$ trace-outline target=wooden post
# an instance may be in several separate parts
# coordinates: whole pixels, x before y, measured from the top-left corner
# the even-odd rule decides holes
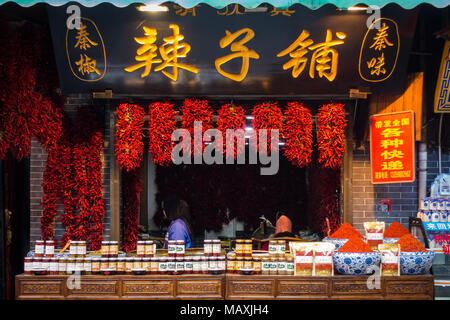
[[[342,222],[353,223],[353,213],[352,190],[352,173],[353,151],[354,144],[353,139],[353,125],[354,115],[357,110],[357,106],[358,100],[356,100],[353,108],[353,112],[350,113],[349,118],[347,124],[345,136],[346,142],[346,148],[343,161],[343,167],[341,171],[341,207],[341,212]]]
[[[120,171],[114,156],[115,136],[115,119],[114,112],[109,111],[109,116],[110,138],[110,150],[113,150],[110,154],[111,158],[110,161],[110,240],[115,241],[120,241]]]

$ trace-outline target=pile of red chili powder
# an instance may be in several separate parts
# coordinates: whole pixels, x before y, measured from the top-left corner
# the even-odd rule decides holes
[[[404,235],[395,243],[400,244],[400,250],[404,252],[420,252],[427,251],[426,248],[411,234],[409,233]]]
[[[363,236],[352,226],[348,223],[344,223],[341,227],[337,229],[334,233],[329,236],[329,238],[336,239],[348,239],[354,237],[363,238]]]
[[[386,229],[384,233],[384,238],[399,238],[406,234],[410,234],[408,230],[401,224],[399,222],[395,221],[387,228]]]
[[[358,237],[351,237],[338,251],[338,252],[359,253],[368,253],[373,252],[373,251],[370,246]]]

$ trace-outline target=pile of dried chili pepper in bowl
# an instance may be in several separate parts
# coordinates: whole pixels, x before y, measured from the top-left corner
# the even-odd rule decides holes
[[[400,268],[401,274],[406,275],[419,275],[428,273],[432,265],[433,259],[435,255],[435,252],[431,250],[427,250],[413,235],[409,233],[402,236],[397,242],[400,246]]]
[[[356,237],[362,239],[363,239],[363,236],[352,226],[348,223],[344,223],[344,224],[328,237],[326,237],[322,240],[325,242],[329,242],[335,244],[336,248],[336,250],[340,249],[347,241],[349,238]]]
[[[387,244],[391,243],[393,244],[397,242],[400,238],[401,237],[406,234],[410,234],[410,232],[403,225],[396,221],[395,221],[387,228],[385,229],[383,243],[387,243]]]
[[[379,266],[381,259],[380,253],[372,250],[369,245],[360,238],[355,236],[350,238],[333,256],[333,260],[337,273],[349,275],[364,275],[373,273]]]

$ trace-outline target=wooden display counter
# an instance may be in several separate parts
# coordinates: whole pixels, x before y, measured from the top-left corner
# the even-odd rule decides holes
[[[73,287],[77,284],[73,281],[68,282],[69,276],[34,276],[20,275],[16,276],[16,299],[22,300],[27,299],[134,299],[218,299],[238,300],[255,299],[337,299],[376,300],[389,299],[414,300],[430,300],[434,299],[433,275],[389,277],[382,277],[380,281],[380,289],[369,289],[367,285],[368,276],[347,276],[339,275],[331,277],[302,277],[277,275],[273,276],[256,275],[250,276],[228,274],[219,276],[209,275],[147,275],[143,276],[125,275],[99,276],[94,275],[82,276],[78,288]]]

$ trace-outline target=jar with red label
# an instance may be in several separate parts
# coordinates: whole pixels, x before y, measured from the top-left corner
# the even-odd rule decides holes
[[[143,258],[145,255],[145,242],[143,241],[138,241],[136,247],[136,251],[137,257]]]
[[[49,259],[49,274],[52,275],[57,275],[58,273],[58,262],[57,258],[53,257],[52,257],[50,258]]]
[[[119,250],[119,246],[118,241],[110,241],[109,252],[109,256],[117,258]]]
[[[227,258],[227,273],[231,273],[229,274],[235,273],[235,270],[236,258],[235,254],[229,254]]]
[[[159,263],[159,258],[154,256],[151,258],[150,259],[150,273],[152,274],[156,274],[158,273]]]
[[[241,256],[244,254],[244,240],[241,239],[237,239],[236,242],[235,249],[236,257],[240,257]]]
[[[253,262],[254,274],[261,274],[262,265],[261,262],[261,258],[254,257]]]
[[[89,275],[93,274],[92,273],[92,258],[88,257],[85,257],[84,260],[84,267],[83,265],[84,274]]]
[[[216,257],[220,256],[221,252],[221,243],[219,239],[214,239],[212,243],[212,250],[213,256],[217,256]]]
[[[82,274],[84,265],[84,259],[82,258],[76,258],[75,271],[80,274]]]
[[[109,253],[110,249],[109,241],[102,241],[101,252],[102,259],[103,258],[107,258],[109,257]]]
[[[177,245],[175,240],[169,240],[168,243],[168,256],[171,257],[175,257],[176,255],[177,249]]]
[[[150,258],[143,258],[142,261],[142,269],[145,269],[146,273],[150,273]]]
[[[31,257],[25,257],[24,260],[24,274],[26,275],[30,275],[32,274],[33,264],[33,258]]]
[[[242,268],[244,268],[244,257],[240,256],[238,256],[237,258],[236,256],[235,271],[237,273],[239,273]]]
[[[45,271],[49,271],[49,258],[44,257],[43,259],[42,257],[41,264],[41,269]]]
[[[146,242],[145,240],[144,251],[144,255],[146,258],[150,258],[153,257],[154,253],[153,252],[153,241],[151,240],[147,240]]]
[[[175,274],[176,272],[176,258],[174,257],[169,257],[167,260],[167,273],[170,274]]]
[[[60,275],[64,275],[66,274],[67,264],[67,258],[65,257],[60,257],[58,260],[58,274]]]
[[[71,258],[77,258],[78,256],[78,241],[71,241],[70,244],[69,249],[69,253]]]
[[[75,268],[75,259],[71,257],[69,257],[67,261],[66,268],[66,274],[70,275],[71,274],[74,272]]]
[[[125,259],[122,257],[117,259],[117,270],[118,274],[124,274],[125,272]]]
[[[175,274],[183,274],[184,272],[184,257],[175,257]]]
[[[44,255],[45,242],[42,240],[36,240],[35,245],[35,250],[34,257],[38,258],[42,258]]]
[[[184,270],[186,274],[192,274],[193,272],[193,262],[192,257],[188,256],[185,257]]]
[[[100,261],[100,271],[102,272],[107,270],[109,265],[109,261],[108,259],[110,258],[102,257]]]
[[[193,256],[192,258],[193,272],[191,273],[196,274],[200,274],[201,272],[201,257],[199,256]]]
[[[213,271],[212,270],[216,271],[218,266],[217,263],[217,257],[214,256],[209,258],[209,271]]]
[[[142,269],[142,266],[143,258],[135,258],[133,264],[133,269]]]
[[[209,257],[203,256],[201,259],[201,273],[204,274],[208,274],[209,270]]]
[[[184,256],[185,254],[185,244],[184,240],[177,240],[176,243],[176,256]]]
[[[45,257],[50,258],[54,257],[55,245],[55,244],[54,240],[49,240],[45,241]]]
[[[244,241],[244,257],[249,258],[252,256],[252,240],[248,239]]]
[[[91,270],[92,274],[99,274],[100,272],[100,260],[101,258],[96,257],[92,259],[92,261]]]
[[[79,241],[78,244],[77,250],[77,254],[79,258],[84,258],[86,254],[86,241]]]
[[[162,275],[168,274],[167,273],[167,258],[165,257],[161,257],[159,260],[158,273]]]
[[[207,258],[208,257],[212,255],[213,244],[212,246],[212,240],[204,240],[204,254]]]
[[[218,268],[221,273],[225,273],[226,267],[225,256],[219,256],[218,259]]]
[[[131,274],[133,267],[134,269],[134,258],[132,257],[126,257],[125,260],[125,273],[129,274],[130,272]]]

